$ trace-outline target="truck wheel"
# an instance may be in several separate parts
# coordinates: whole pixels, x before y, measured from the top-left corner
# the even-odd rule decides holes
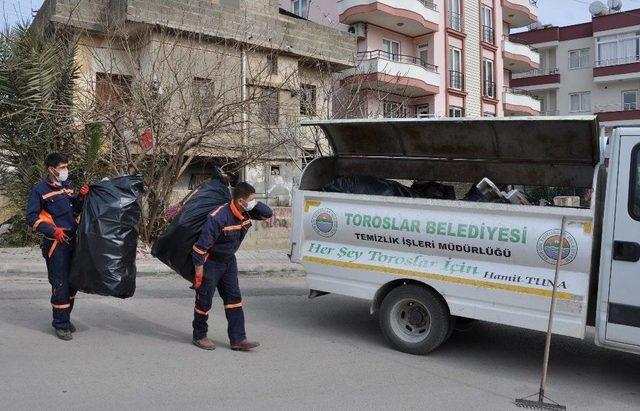
[[[442,344],[449,334],[451,320],[448,307],[442,298],[434,292],[416,285],[405,285],[394,289],[385,297],[380,308],[379,319],[381,330],[389,342],[400,351],[417,355],[427,354]]]

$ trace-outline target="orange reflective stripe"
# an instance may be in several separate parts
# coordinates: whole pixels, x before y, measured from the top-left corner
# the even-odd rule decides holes
[[[52,304],[53,308],[56,309],[65,309],[70,307],[70,304],[68,303],[66,304]]]
[[[242,307],[242,302],[238,302],[240,303],[228,304],[224,305],[224,309],[231,309],[238,308]]]
[[[47,199],[56,195],[61,194],[63,194],[67,191],[63,189],[63,190],[56,191],[48,193],[42,196],[42,199]]]
[[[243,222],[242,225],[243,226],[247,225],[251,225],[252,224],[251,220],[247,220]]]
[[[219,207],[209,215],[214,216],[218,214],[218,212],[227,204],[223,205]]]
[[[240,230],[242,227],[242,225],[236,225],[232,226],[227,226],[223,228],[223,231],[229,231]]]
[[[200,314],[201,315],[206,315],[208,316],[211,310],[204,312],[206,311],[201,310],[196,307],[194,309],[196,313]]]
[[[56,240],[55,239],[48,253],[48,257],[50,258],[55,250],[58,244],[58,241]]]
[[[198,254],[203,255],[207,254],[207,251],[201,249],[195,245],[193,246],[193,250],[197,252]]]

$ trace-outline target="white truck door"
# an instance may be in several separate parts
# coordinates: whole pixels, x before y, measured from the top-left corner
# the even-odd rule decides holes
[[[640,135],[626,135],[622,132],[618,146],[619,150],[615,157],[618,161],[617,192],[615,203],[615,212],[613,232],[613,247],[611,251],[611,264],[606,335],[606,340],[610,342],[640,346]]]

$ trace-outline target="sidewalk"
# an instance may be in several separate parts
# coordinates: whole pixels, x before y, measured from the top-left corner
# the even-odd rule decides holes
[[[302,266],[290,262],[286,252],[282,250],[249,251],[239,250],[237,256],[240,274],[256,274],[265,273],[285,275],[302,275],[303,271]],[[39,248],[0,248],[0,277],[4,274],[46,274],[46,267]],[[170,268],[146,252],[138,254],[137,263],[138,275],[157,275],[174,273]]]

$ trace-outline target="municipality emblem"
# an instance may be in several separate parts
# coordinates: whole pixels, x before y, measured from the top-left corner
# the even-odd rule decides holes
[[[331,237],[335,234],[338,225],[337,218],[336,214],[332,210],[328,209],[318,209],[313,215],[311,220],[314,231],[319,235],[323,237]]]
[[[555,264],[558,258],[560,247],[560,229],[554,229],[546,232],[538,239],[537,246],[537,252],[541,259],[550,264]],[[578,249],[576,240],[571,234],[565,231],[562,247],[561,265],[566,265],[571,263],[576,257]]]

